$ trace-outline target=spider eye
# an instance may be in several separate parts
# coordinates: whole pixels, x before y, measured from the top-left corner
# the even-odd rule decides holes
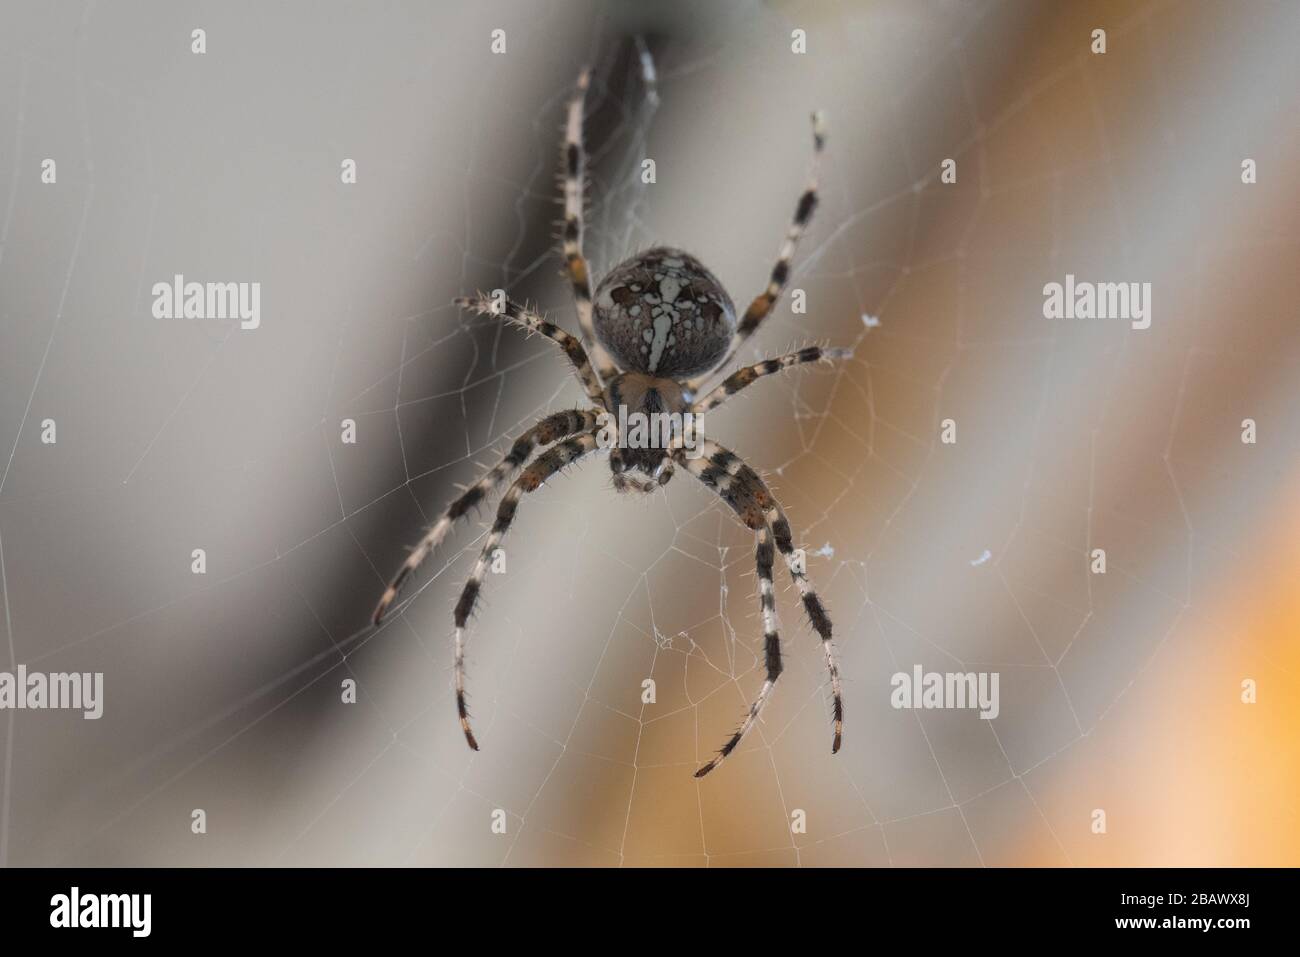
[[[678,249],[657,246],[617,265],[600,283],[594,294],[594,315],[596,335],[622,368],[662,378],[680,378],[696,375],[714,367],[726,353],[736,326],[734,306],[720,282],[697,259]]]

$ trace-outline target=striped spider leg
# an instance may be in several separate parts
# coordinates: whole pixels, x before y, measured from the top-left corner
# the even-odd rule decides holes
[[[832,641],[832,624],[823,604],[807,577],[803,559],[795,552],[790,525],[781,507],[759,475],[738,456],[712,440],[705,440],[697,457],[688,457],[683,449],[673,450],[674,459],[719,495],[757,535],[756,557],[764,625],[766,677],[740,726],[711,760],[696,771],[695,777],[703,777],[715,768],[733,751],[756,722],[782,671],[781,653],[771,576],[774,540],[800,593],[803,606],[821,640],[831,683],[834,728],[832,753],[837,753],[842,743],[843,705],[840,672]]]
[[[579,340],[527,308],[507,299],[499,309],[498,301],[481,294],[472,298],[457,298],[453,303],[460,307],[473,309],[481,315],[498,315],[511,323],[544,336],[557,343],[574,366],[575,374],[588,396],[599,408],[591,410],[559,412],[545,418],[517,438],[510,452],[454,501],[430,528],[410,554],[386,589],[372,616],[373,625],[380,625],[406,582],[448,534],[456,520],[468,513],[527,461],[537,446],[548,446],[564,437],[594,429],[599,415],[604,408],[603,391],[585,350]]]
[[[438,518],[410,553],[386,589],[372,616],[372,623],[378,627],[386,617],[407,581],[449,533],[457,520],[465,516],[487,498],[518,469],[522,467],[537,448],[544,448],[565,437],[594,429],[598,424],[599,410],[566,410],[549,415],[517,437],[506,455],[463,492]]]
[[[617,370],[598,340],[594,329],[591,279],[588,265],[583,251],[584,213],[584,193],[586,170],[586,155],[582,142],[583,114],[590,75],[589,69],[580,72],[574,94],[568,103],[565,130],[564,161],[564,216],[562,247],[566,272],[573,290],[575,306],[583,341],[599,380],[606,382],[617,374]]]
[[[509,299],[501,300],[480,293],[473,297],[457,297],[452,303],[458,307],[471,309],[482,315],[497,316],[532,333],[540,334],[558,344],[574,366],[575,374],[592,402],[603,407],[603,389],[600,378],[593,367],[588,353],[580,340],[527,307]]]
[[[778,373],[790,368],[807,363],[845,359],[852,358],[853,350],[844,348],[825,348],[817,346],[810,346],[803,349],[738,369],[691,407],[694,413],[701,414],[722,404],[727,399],[758,379]]]
[[[688,386],[695,392],[711,376],[713,371],[726,366],[744,343],[771,312],[783,292],[788,280],[794,253],[811,220],[818,201],[818,172],[826,138],[821,114],[815,111],[812,115],[813,139],[813,161],[808,182],[797,203],[795,212],[779,251],[777,260],[771,272],[767,286],[750,304],[738,324],[725,357],[712,369],[691,380]]]
[[[494,552],[510,528],[522,496],[537,489],[551,476],[595,450],[599,446],[595,431],[573,436],[553,446],[534,460],[504,494],[499,505],[496,519],[485,541],[479,556],[465,584],[454,609],[455,637],[455,685],[457,709],[462,729],[469,747],[477,752],[478,745],[470,725],[465,688],[464,650],[466,625],[475,605]]]

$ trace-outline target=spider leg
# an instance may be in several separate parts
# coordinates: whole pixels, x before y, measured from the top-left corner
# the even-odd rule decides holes
[[[462,729],[471,749],[478,750],[478,744],[470,726],[465,691],[465,671],[464,664],[465,626],[473,610],[493,555],[512,523],[522,495],[536,490],[552,475],[596,449],[598,445],[596,434],[589,432],[568,439],[553,446],[534,460],[504,494],[499,505],[496,519],[485,541],[481,552],[464,586],[454,609],[455,637],[455,685],[457,709]]]
[[[695,772],[694,776],[699,779],[712,771],[733,751],[756,722],[763,707],[783,669],[772,575],[774,554],[770,531],[765,524],[756,529],[756,566],[759,583],[764,632],[766,676],[760,691],[751,704],[742,723],[714,757]]]
[[[740,320],[726,356],[715,368],[721,368],[732,360],[738,350],[770,313],[783,292],[789,277],[794,252],[810,221],[818,201],[817,174],[825,142],[825,136],[821,115],[815,112],[812,116],[813,136],[813,153],[812,168],[806,188],[799,198],[793,218],[781,246],[766,288],[753,300]],[[694,392],[711,374],[712,370],[690,380],[689,386]]]
[[[690,458],[680,448],[673,453],[677,462],[718,493],[749,528],[771,533],[800,592],[802,602],[815,630],[821,639],[831,682],[834,729],[832,753],[838,752],[842,740],[843,706],[840,672],[832,641],[832,627],[830,618],[807,576],[803,560],[793,547],[791,528],[783,510],[761,477],[738,456],[710,439],[702,444],[700,457]],[[779,640],[775,646],[778,667],[773,675],[772,641],[768,640],[768,676],[744,723],[715,759],[697,771],[697,777],[707,774],[730,753],[753,724],[779,673]],[[760,588],[764,582],[760,560]]]
[[[374,625],[380,624],[397,598],[404,584],[448,534],[455,523],[486,498],[508,477],[525,463],[538,446],[548,446],[562,438],[595,428],[599,414],[593,410],[569,410],[555,413],[543,419],[517,437],[508,453],[472,485],[445,510],[409,555],[385,591],[372,616]]]
[[[583,115],[586,93],[589,83],[589,71],[585,69],[579,75],[574,94],[568,104],[565,131],[564,182],[564,221],[562,247],[566,270],[574,292],[575,306],[583,341],[599,379],[606,382],[617,374],[617,369],[597,340],[594,329],[591,279],[587,262],[583,253],[583,216],[586,155],[582,143]]]
[[[692,412],[699,414],[719,406],[728,398],[760,378],[778,373],[795,366],[822,360],[846,359],[852,357],[852,350],[812,346],[779,357],[765,360],[754,365],[740,368],[705,396],[694,404]]]
[[[843,697],[840,670],[832,638],[832,623],[805,570],[805,558],[797,554],[793,546],[791,528],[782,508],[773,496],[767,516],[775,537],[777,548],[783,555],[791,576],[799,591],[805,610],[814,629],[821,640],[831,686],[833,729],[832,754],[839,752],[842,742],[843,718]]]
[[[603,390],[600,380],[592,366],[588,354],[579,340],[530,309],[511,300],[506,300],[503,307],[498,308],[497,300],[480,294],[473,297],[459,297],[452,301],[457,307],[474,309],[478,314],[500,316],[512,323],[551,339],[559,345],[575,368],[576,375],[583,386],[589,399],[598,406],[604,407]]]

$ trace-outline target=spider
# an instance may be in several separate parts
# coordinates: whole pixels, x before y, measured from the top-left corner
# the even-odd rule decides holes
[[[813,167],[765,287],[737,321],[734,305],[718,279],[693,256],[671,247],[654,247],[617,264],[593,291],[583,250],[585,155],[581,140],[589,72],[583,69],[567,108],[564,149],[564,215],[562,251],[581,332],[580,340],[518,302],[479,296],[454,299],[454,305],[498,318],[555,342],[567,357],[594,408],[562,411],[547,416],[517,437],[508,453],[446,508],[409,555],[380,599],[372,620],[377,627],[393,607],[402,587],[455,525],[522,467],[523,471],[502,496],[494,522],[454,608],[454,685],[459,722],[470,749],[479,750],[466,703],[464,656],[465,632],[493,555],[511,525],[521,499],[565,467],[598,450],[602,424],[619,413],[702,413],[718,406],[756,380],[804,363],[849,358],[851,350],[810,347],[738,369],[697,400],[700,387],[727,364],[773,309],[785,289],[797,243],[808,226],[818,201],[816,174],[825,139],[819,114],[813,113]],[[713,758],[694,773],[697,778],[707,775],[732,753],[757,720],[783,669],[772,573],[776,551],[780,552],[823,647],[833,697],[833,754],[841,748],[843,718],[842,688],[829,615],[807,576],[802,552],[796,552],[787,515],[759,474],[733,452],[710,440],[700,440],[690,455],[677,434],[672,441],[632,447],[621,433],[610,449],[609,462],[616,491],[651,493],[668,482],[680,466],[713,490],[756,535],[755,555],[764,638],[766,677],[740,725]]]

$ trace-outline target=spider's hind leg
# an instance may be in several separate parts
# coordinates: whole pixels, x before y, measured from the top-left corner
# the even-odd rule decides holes
[[[764,633],[765,680],[758,694],[751,704],[742,723],[712,759],[696,771],[694,776],[699,779],[709,773],[731,754],[758,719],[761,711],[783,669],[781,647],[772,576],[774,553],[770,532],[766,524],[761,524],[756,530],[756,567],[759,584]]]
[[[791,528],[782,508],[762,478],[736,454],[709,439],[702,444],[700,457],[688,458],[681,449],[674,453],[676,461],[715,491],[737,514],[748,527],[761,531],[760,542],[769,534],[785,560],[791,576],[799,589],[803,605],[822,643],[831,684],[833,728],[832,754],[838,752],[842,743],[843,705],[840,671],[832,640],[832,625],[829,615],[807,576],[803,556],[794,548]],[[699,770],[697,776],[707,774],[739,744],[741,738],[752,726],[780,671],[772,671],[770,650],[768,677],[744,722],[717,757]],[[760,560],[760,585],[764,599],[765,631],[767,590],[770,586],[770,576],[764,581],[763,565]]]

